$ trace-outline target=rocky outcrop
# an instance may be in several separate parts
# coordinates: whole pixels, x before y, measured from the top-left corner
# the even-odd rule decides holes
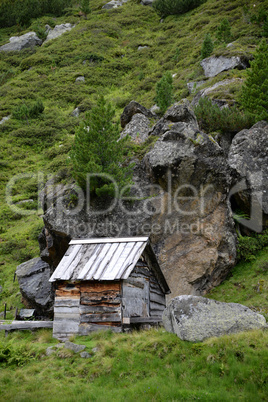
[[[230,172],[223,151],[213,139],[200,131],[194,114],[186,101],[171,107],[151,130],[151,134],[159,137],[154,146],[141,161],[136,160],[133,178],[134,182],[130,194],[131,199],[127,200],[118,199],[113,201],[108,199],[90,198],[86,203],[83,193],[74,185],[67,187],[48,184],[44,190],[44,202],[46,234],[43,238],[43,254],[48,262],[55,267],[56,263],[68,246],[67,239],[73,238],[130,236],[149,235],[162,268],[172,292],[172,297],[181,294],[201,294],[219,283],[224,279],[236,260],[235,233],[228,198],[228,193],[231,181]],[[79,200],[70,208],[70,195],[75,191]],[[44,245],[49,244],[49,248]]]
[[[247,307],[240,304],[232,303],[225,303],[200,297],[184,295],[173,299],[169,305],[164,311],[163,316],[163,322],[165,329],[169,332],[175,333],[180,339],[195,342],[199,342],[211,337],[218,337],[223,335],[246,331],[256,329],[266,328],[266,320],[262,315],[254,312]]]
[[[140,113],[138,113],[133,116],[130,122],[126,125],[124,129],[121,133],[120,138],[124,138],[128,135],[137,143],[141,143],[145,141],[148,137],[148,136],[150,129],[150,121],[147,117]]]
[[[23,299],[24,304],[28,307],[36,308],[37,315],[45,316],[49,316],[52,312],[53,308],[53,297],[52,286],[49,280],[51,275],[51,271],[50,266],[39,258],[35,258],[18,266],[16,270],[16,274],[18,279],[20,289]]]
[[[24,49],[31,48],[35,47],[36,45],[40,46],[42,44],[42,40],[39,38],[35,32],[29,32],[25,34],[20,36],[16,36],[12,37],[8,40],[11,42],[0,47],[0,52],[3,51],[20,51]]]
[[[200,63],[206,77],[214,77],[218,75],[220,73],[224,71],[236,68],[240,69],[244,69],[248,67],[249,67],[249,63],[247,59],[244,58],[244,59],[238,56],[227,57],[223,56],[215,57],[216,56],[212,56],[202,60]]]
[[[124,109],[120,119],[121,127],[124,128],[131,120],[134,115],[138,113],[142,114],[148,118],[152,118],[156,117],[152,112],[141,105],[137,102],[132,100]]]
[[[55,29],[49,29],[50,27],[47,28],[48,34],[46,40],[43,42],[45,43],[60,36],[66,32],[67,32],[73,29],[75,26],[70,23],[66,23],[64,24],[57,25],[53,28]]]
[[[2,124],[10,119],[11,115],[10,115],[3,117],[0,122],[0,125],[2,125]]]
[[[250,229],[258,232],[262,231],[264,227],[268,227],[268,123],[262,120],[249,129],[245,129],[236,134],[231,145],[228,158],[229,165],[235,170],[239,179],[240,179],[235,188],[234,197],[236,203],[240,209],[248,214],[250,220],[241,219],[241,223]]]
[[[117,8],[121,6],[129,0],[111,0],[111,1],[107,3],[101,8],[106,9],[108,10],[109,9]]]
[[[234,78],[232,79],[228,79],[218,82],[215,84],[211,86],[201,90],[195,95],[191,103],[192,107],[195,107],[198,103],[200,99],[206,96],[209,96],[213,98],[213,96],[220,87],[221,92],[222,91],[226,91],[225,87],[226,89],[230,86],[237,85],[237,84],[242,86],[242,84],[243,80],[239,78]],[[228,101],[225,99],[212,99],[213,103],[216,103],[218,106],[223,107],[227,105],[228,107]]]

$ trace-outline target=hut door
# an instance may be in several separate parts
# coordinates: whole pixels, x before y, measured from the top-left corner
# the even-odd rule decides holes
[[[130,278],[124,281],[123,286],[123,297],[122,301],[123,313],[123,318],[132,317],[149,317],[149,282],[144,278]]]

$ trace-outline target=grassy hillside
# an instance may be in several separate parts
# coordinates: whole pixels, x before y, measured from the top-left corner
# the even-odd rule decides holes
[[[56,401],[60,400],[69,401],[179,401],[199,400],[204,401],[267,401],[268,383],[267,371],[268,357],[267,345],[268,339],[267,332],[258,331],[211,339],[201,344],[182,341],[174,335],[160,329],[130,334],[95,333],[91,336],[78,338],[76,342],[87,346],[85,350],[93,356],[86,360],[64,348],[55,349],[55,353],[49,356],[44,355],[47,347],[55,345],[56,341],[51,339],[51,332],[39,330],[36,334],[16,333],[5,338],[0,335],[0,401]]]
[[[214,43],[214,54],[242,54],[251,55],[260,41],[263,27],[257,22],[251,22],[251,17],[258,14],[259,10],[267,5],[267,1],[248,1],[238,0],[230,2],[209,0],[197,9],[180,16],[169,16],[163,22],[151,7],[144,7],[131,0],[122,7],[110,11],[102,10],[103,0],[91,0],[92,13],[86,19],[79,14],[77,6],[68,10],[67,14],[59,18],[47,16],[36,19],[26,28],[16,26],[0,30],[0,45],[7,43],[10,36],[19,35],[34,30],[43,35],[46,23],[52,26],[66,22],[77,24],[72,31],[33,50],[27,50],[17,53],[0,53],[0,119],[13,113],[15,109],[24,105],[32,106],[40,99],[46,109],[35,118],[19,120],[13,117],[0,126],[0,195],[1,199],[0,214],[0,285],[4,289],[0,296],[0,313],[3,309],[3,303],[7,303],[11,318],[16,306],[21,307],[17,282],[12,282],[17,264],[39,255],[37,236],[43,225],[37,197],[38,172],[42,172],[44,181],[52,174],[58,173],[63,180],[71,180],[67,156],[73,142],[74,133],[86,110],[90,109],[100,93],[113,103],[118,118],[129,101],[134,99],[149,108],[154,104],[155,86],[166,70],[174,74],[174,102],[188,96],[187,81],[205,79],[200,65],[202,44],[206,33],[210,33]],[[226,44],[216,42],[216,29],[224,18],[229,18],[234,46],[226,49]],[[233,70],[206,81],[207,86],[225,78],[244,77],[245,71]],[[12,211],[7,203],[6,193],[7,183],[16,175],[20,175],[12,186],[11,201],[20,209]],[[235,86],[217,94],[231,100],[237,98],[239,88]],[[79,118],[70,115],[78,105],[83,110]],[[75,82],[77,76],[85,76],[85,82]],[[28,215],[24,213],[34,208],[36,213]],[[148,46],[139,51],[138,46]]]

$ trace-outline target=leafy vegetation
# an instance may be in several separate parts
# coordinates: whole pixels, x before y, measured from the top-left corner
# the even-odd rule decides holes
[[[131,165],[123,167],[124,151],[124,145],[125,141],[118,141],[119,137],[119,130],[118,123],[113,123],[115,112],[110,103],[106,104],[104,97],[100,97],[96,106],[91,109],[86,115],[85,119],[75,133],[75,138],[73,148],[70,153],[73,175],[81,186],[86,189],[88,184],[91,193],[95,193],[97,196],[106,195],[116,196],[118,189],[131,184]]]
[[[156,96],[155,100],[157,105],[159,108],[161,113],[164,114],[167,109],[171,104],[173,95],[172,76],[170,72],[166,72],[156,86]]]
[[[246,261],[255,260],[256,258],[256,253],[264,248],[268,246],[268,230],[266,230],[261,233],[252,234],[252,236],[242,236],[240,235],[238,239],[239,243],[238,244],[238,259],[242,259]]]
[[[254,115],[255,121],[268,119],[268,45],[266,40],[262,40],[260,45],[255,52],[254,59],[251,63],[251,68],[246,70],[246,80],[242,88],[241,96],[240,100],[242,105],[245,110]]]
[[[178,15],[183,14],[195,8],[196,8],[206,1],[207,0],[155,0],[153,3],[153,7],[156,11],[158,13],[163,17],[166,17],[170,15]]]
[[[232,35],[231,34],[231,27],[228,19],[224,18],[221,22],[217,29],[216,34],[217,39],[221,42],[223,42],[228,43],[231,39]]]
[[[203,59],[210,56],[213,51],[213,42],[209,33],[207,33],[203,42],[201,52],[201,58]]]
[[[213,103],[212,100],[206,97],[200,99],[198,104],[194,110],[199,123],[201,129],[208,133],[216,131],[220,131],[222,133],[236,133],[245,128],[250,128],[254,121],[253,117],[247,113],[244,113],[239,110],[237,106],[233,106],[226,108],[221,109],[218,105]]]
[[[47,346],[56,346],[56,341],[51,339],[51,331],[39,331],[34,334],[27,333],[11,334],[6,339],[2,334],[0,340],[5,349],[12,345],[32,353],[32,360],[24,360],[23,367],[19,366],[16,361],[2,362],[0,374],[0,396],[1,400],[55,401],[60,400],[125,401],[149,401],[192,400],[211,401],[249,400],[260,401],[265,399],[267,390],[267,332],[256,331],[218,338],[213,338],[202,343],[193,343],[181,341],[176,335],[168,333],[161,328],[157,330],[143,331],[130,334],[113,334],[109,332],[102,332],[79,338],[74,342],[86,345],[86,349],[92,357],[88,359],[82,359],[79,354],[63,348],[55,348],[53,355],[45,356]],[[13,347],[10,354],[16,356],[16,352]],[[97,348],[95,354],[92,348]]]

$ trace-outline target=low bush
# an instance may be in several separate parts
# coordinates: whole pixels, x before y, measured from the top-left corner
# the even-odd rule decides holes
[[[169,15],[176,15],[183,14],[195,8],[196,8],[206,1],[207,0],[155,0],[153,3],[153,7],[157,13],[161,15],[161,17],[166,17]]]
[[[239,260],[243,260],[247,261],[254,260],[256,257],[256,253],[264,248],[268,246],[268,230],[263,231],[265,232],[259,234],[255,234],[251,237],[247,236],[239,236],[238,243],[237,255]]]
[[[207,133],[215,131],[219,131],[222,133],[236,133],[240,131],[245,128],[250,128],[254,122],[254,120],[252,116],[246,113],[240,111],[237,106],[233,106],[228,108],[219,109],[221,108],[215,104],[208,98],[204,97],[205,98],[201,98],[198,104],[194,109],[200,128]]]
[[[172,102],[173,93],[173,89],[172,80],[173,82],[172,76],[170,72],[166,72],[161,79],[156,85],[156,96],[155,100],[157,105],[160,109],[160,112],[164,114],[167,109],[171,104]]]
[[[40,113],[44,112],[44,106],[42,101],[41,100],[37,100],[37,101],[31,104],[27,104],[23,103],[22,105],[16,107],[13,111],[12,115],[15,119],[22,120],[28,120],[28,118],[34,118],[38,117]]]
[[[229,22],[228,19],[224,18],[218,27],[216,32],[216,36],[219,41],[220,42],[224,42],[226,43],[230,41],[232,36],[231,33],[231,27]]]
[[[205,38],[202,45],[201,54],[201,58],[203,59],[210,56],[213,51],[213,42],[211,38],[210,34],[206,34]]]

